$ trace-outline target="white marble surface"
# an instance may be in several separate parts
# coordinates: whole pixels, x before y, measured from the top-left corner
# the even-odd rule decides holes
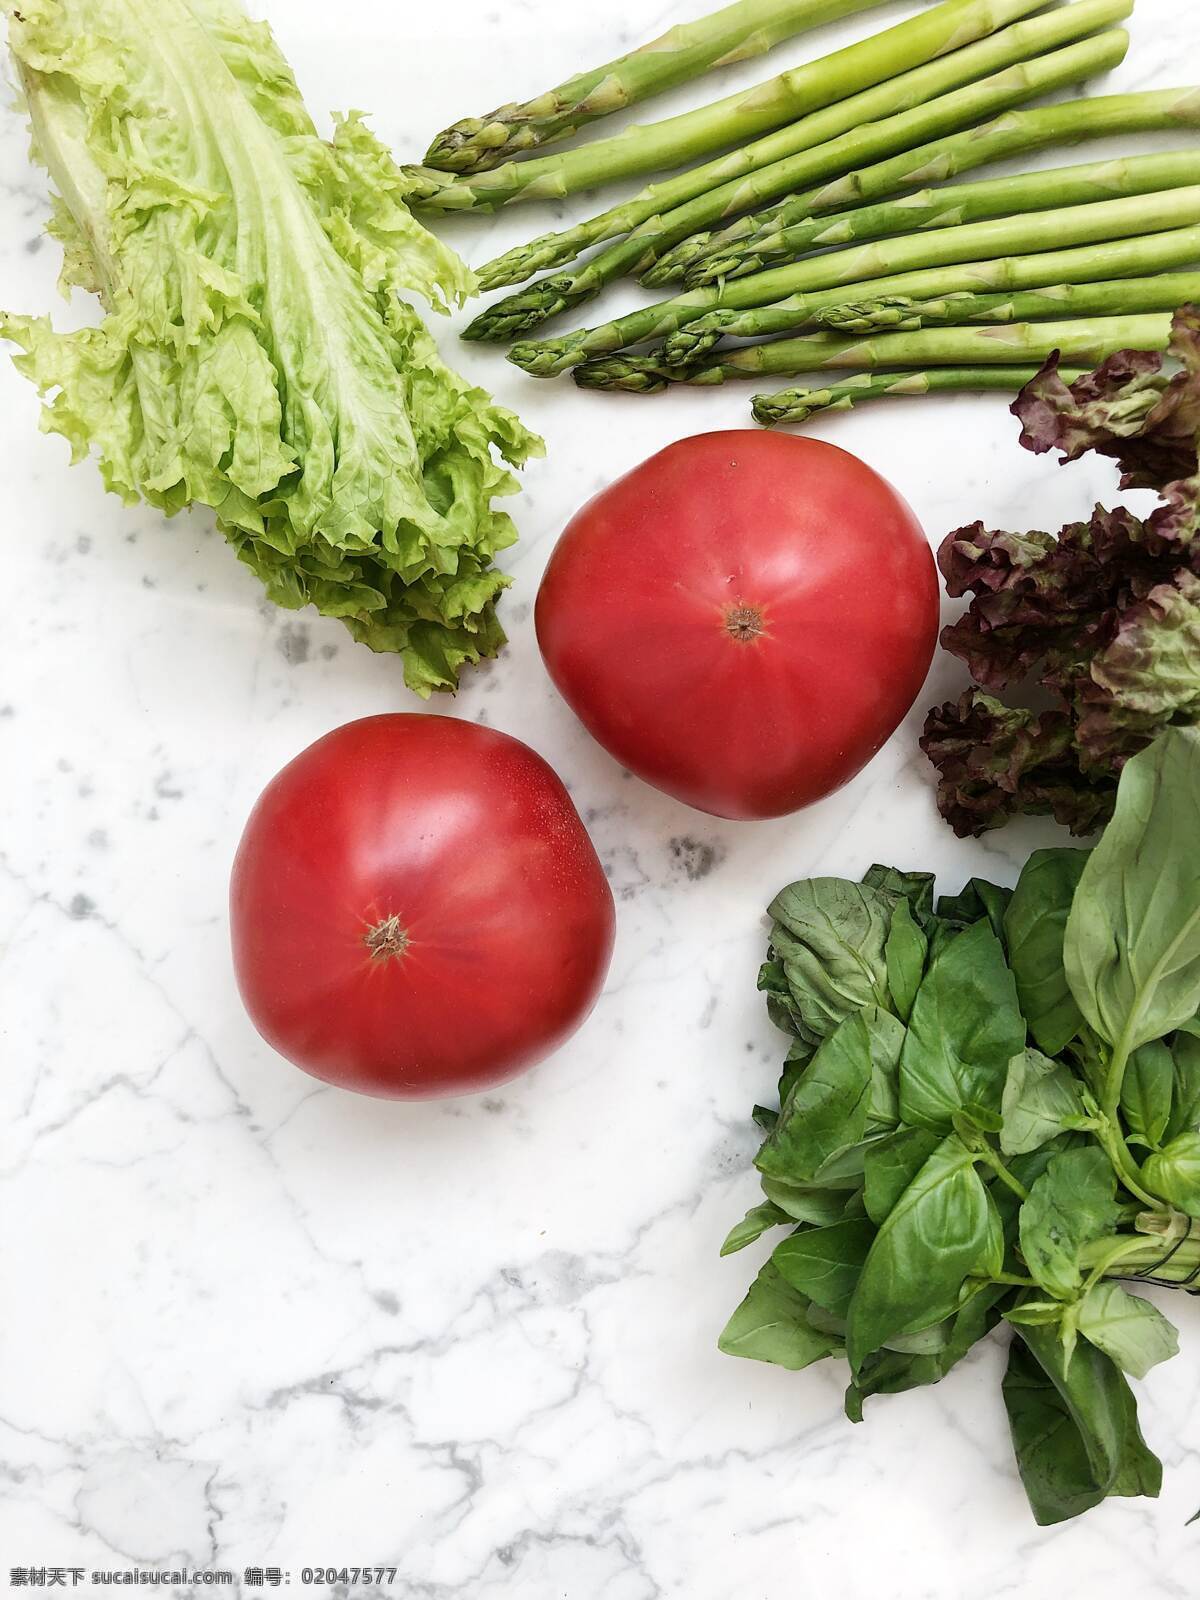
[[[353,646],[337,624],[273,611],[201,515],[167,523],[103,495],[93,467],[68,470],[63,442],[38,436],[33,392],[0,363],[4,615],[0,650],[0,1584],[13,1564],[274,1566],[396,1564],[392,1597],[520,1596],[522,1600],[781,1600],[801,1593],[917,1600],[1017,1593],[1039,1600],[1194,1595],[1199,1530],[1183,1528],[1200,1499],[1200,1319],[1180,1305],[1184,1353],[1140,1386],[1146,1430],[1168,1465],[1161,1502],[1114,1503],[1057,1532],[1035,1531],[1015,1477],[999,1395],[1000,1349],[980,1352],[939,1389],[876,1403],[857,1430],[839,1412],[843,1373],[830,1363],[798,1376],[718,1356],[714,1339],[749,1278],[754,1252],[719,1261],[721,1236],[755,1195],[749,1106],[770,1090],[783,1049],[754,992],[766,899],[788,879],[815,871],[859,873],[875,858],[943,870],[947,888],[979,869],[1006,880],[1043,828],[1014,828],[974,846],[956,842],[936,816],[916,736],[922,707],[959,686],[959,668],[940,660],[917,710],[864,776],[822,807],[773,825],[720,825],[629,780],[589,741],[551,690],[536,653],[529,614],[540,572],[564,519],[603,482],[682,433],[747,422],[745,390],[615,399],[525,380],[490,350],[460,348],[447,332],[448,350],[546,433],[550,457],[528,473],[507,613],[513,644],[450,708],[523,736],[558,766],[590,823],[619,899],[620,935],[608,990],[588,1027],[561,1055],[503,1093],[455,1104],[385,1106],[315,1086],[261,1044],[239,1008],[231,980],[224,904],[229,862],[252,798],[284,761],[332,725],[366,713],[414,706],[393,663]],[[636,0],[584,7],[543,0],[459,0],[437,9],[408,0],[273,0],[266,5],[315,110],[360,105],[406,156],[452,117],[530,91],[693,8]],[[901,487],[935,539],[964,519],[1053,527],[1114,487],[1104,466],[1060,470],[1021,452],[1000,400],[964,398],[827,419],[815,432],[857,451]],[[20,120],[0,115],[0,305],[54,308],[57,250],[43,241],[44,180],[27,166]],[[1112,82],[1133,88],[1184,81],[1200,64],[1200,15],[1192,2],[1139,0],[1133,52]],[[475,261],[550,221],[529,208],[451,231]]]

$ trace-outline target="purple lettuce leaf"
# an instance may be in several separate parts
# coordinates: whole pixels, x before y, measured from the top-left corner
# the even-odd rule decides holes
[[[1070,524],[1058,534],[992,531],[977,523],[947,536],[937,557],[951,597],[972,596],[966,612],[943,631],[942,644],[967,665],[976,687],[930,713],[921,743],[939,773],[938,805],[959,834],[978,834],[1019,813],[1051,814],[1075,833],[1087,833],[1107,820],[1122,765],[1170,723],[1200,720],[1200,315],[1190,306],[1177,314],[1169,355],[1123,351],[1068,388],[1053,358],[1012,407],[1023,424],[1022,442],[1033,451],[1060,449],[1066,462],[1091,449],[1118,461],[1124,487],[1155,488],[1164,502],[1144,520],[1126,509],[1097,507],[1088,521]],[[1037,702],[1038,709],[995,699],[1001,689]]]
[[[1063,709],[1038,712],[1008,705],[977,690],[967,690],[959,700],[933,709],[927,718],[920,746],[939,771],[938,806],[960,837],[980,834],[1019,814],[1050,815],[1077,835],[1090,833],[1110,815],[1116,792],[1116,777],[1083,775],[1075,758],[1071,719]]]
[[[1171,582],[1162,583],[1123,615],[1117,634],[1106,650],[1091,662],[1089,682],[1080,690],[1076,736],[1082,765],[1093,769],[1118,767],[1169,723],[1200,721],[1200,577],[1189,571],[1180,571]]]
[[[1197,457],[1196,442],[1200,429],[1200,311],[1189,305],[1176,314],[1167,357],[1155,352],[1127,351],[1112,356],[1095,371],[1068,387],[1058,374],[1058,356],[1053,356],[1010,408],[1022,423],[1022,443],[1036,454],[1059,448],[1066,463],[1091,450],[1116,460],[1122,471],[1122,487],[1164,490],[1175,481],[1194,475]]]

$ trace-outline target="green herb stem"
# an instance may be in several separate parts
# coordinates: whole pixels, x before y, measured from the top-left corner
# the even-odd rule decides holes
[[[1119,1236],[1108,1241],[1099,1241],[1100,1245],[1108,1247],[1098,1251],[1098,1258],[1091,1267],[1082,1289],[1080,1298],[1084,1296],[1106,1275],[1111,1275],[1112,1268],[1121,1261],[1141,1253],[1144,1249],[1145,1239],[1135,1236]]]
[[[1104,1112],[1101,1120],[1096,1127],[1097,1138],[1112,1162],[1124,1187],[1144,1205],[1156,1211],[1161,1209],[1161,1201],[1152,1195],[1141,1185],[1137,1165],[1126,1143],[1117,1117]],[[1118,1083],[1118,1107],[1120,1102],[1120,1083]]]
[[[1200,1284],[1200,1222],[1192,1222],[1186,1232],[1173,1242],[1168,1238],[1122,1236],[1125,1247],[1107,1261],[1113,1250],[1113,1238],[1097,1240],[1083,1247],[1080,1259],[1085,1271],[1103,1263],[1102,1276],[1150,1281],[1167,1286],[1192,1286]]]
[[[997,1153],[989,1147],[979,1149],[978,1155],[1007,1187],[1024,1202],[1029,1199],[1029,1191],[1011,1172]]]
[[[1132,1051],[1132,1041],[1135,1016],[1130,1015],[1120,1039],[1116,1043],[1106,1071],[1102,1107],[1105,1117],[1116,1127],[1120,1107],[1124,1078]]]

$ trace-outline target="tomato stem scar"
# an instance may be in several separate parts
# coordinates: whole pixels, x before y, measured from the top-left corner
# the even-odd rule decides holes
[[[398,958],[403,955],[409,945],[409,935],[396,915],[391,915],[370,928],[364,936],[364,941],[374,959]]]
[[[764,620],[761,610],[757,607],[743,604],[729,607],[725,613],[724,626],[729,635],[740,642],[749,642],[760,636],[764,631]]]

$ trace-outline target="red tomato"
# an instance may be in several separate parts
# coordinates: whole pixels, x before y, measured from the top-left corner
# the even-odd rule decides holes
[[[733,819],[784,815],[829,794],[855,775],[883,745],[914,702],[932,659],[938,631],[939,595],[934,561],[920,527],[902,499],[863,462],[836,447],[810,439],[746,430],[691,437],[667,448],[598,495],[569,524],[553,553],[537,599],[536,625],[543,656],[556,686],[594,736],[615,758],[643,779],[698,809]]]
[[[263,792],[248,822],[234,865],[230,892],[234,960],[242,998],[257,1029],[280,1053],[317,1078],[364,1093],[397,1098],[420,1098],[481,1090],[517,1075],[560,1045],[583,1021],[599,995],[611,957],[615,920],[612,896],[594,848],[559,778],[535,752],[506,734],[436,715],[396,714],[360,719],[325,736],[287,765]]]

